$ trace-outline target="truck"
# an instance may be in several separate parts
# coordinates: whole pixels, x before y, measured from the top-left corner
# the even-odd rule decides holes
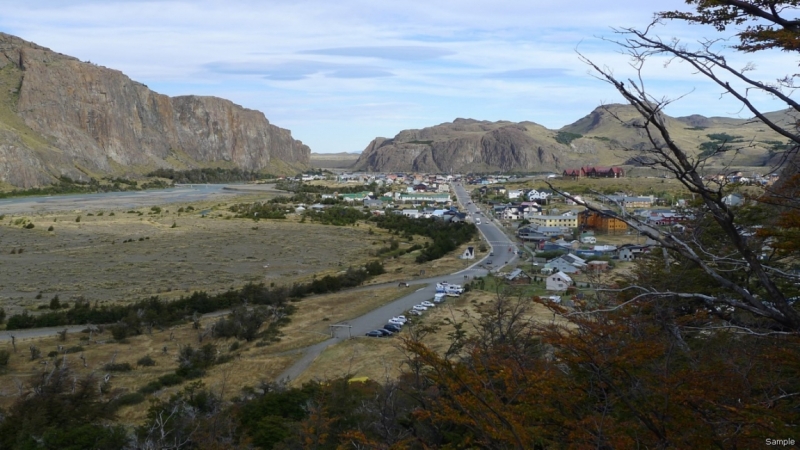
[[[446,296],[446,294],[444,293],[436,293],[433,300],[434,303],[440,303],[444,301]]]
[[[445,290],[445,294],[448,296],[456,297],[460,296],[463,292],[463,288],[459,285],[449,285]]]

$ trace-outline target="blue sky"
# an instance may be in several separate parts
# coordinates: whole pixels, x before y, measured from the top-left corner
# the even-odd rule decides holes
[[[656,11],[687,8],[681,0],[573,0],[565,3],[548,0],[462,0],[458,1],[310,0],[145,1],[131,0],[29,0],[3,5],[0,30],[86,61],[116,69],[166,95],[215,95],[263,112],[272,123],[288,129],[315,152],[359,152],[376,136],[391,137],[401,130],[430,126],[463,117],[484,120],[531,121],[555,129],[576,121],[601,104],[621,102],[620,96],[608,85],[594,78],[578,56],[577,51],[623,78],[634,75],[625,56],[604,38],[615,38],[611,27],[645,27]],[[719,90],[677,63],[664,67],[665,60],[654,60],[645,69],[647,86],[656,97],[683,98],[668,109],[669,114],[750,117]],[[755,75],[774,80],[794,70],[797,63],[787,54],[731,55],[728,61],[755,62]],[[722,37],[710,28],[670,23],[658,29],[659,35],[692,43],[706,37]],[[765,98],[759,100],[768,111],[782,107]]]

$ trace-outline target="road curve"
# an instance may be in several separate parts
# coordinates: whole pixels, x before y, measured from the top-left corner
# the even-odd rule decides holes
[[[468,268],[449,275],[423,279],[416,279],[409,282],[411,290],[416,285],[424,285],[408,295],[373,310],[359,317],[337,323],[345,327],[334,328],[334,337],[297,351],[304,355],[278,376],[277,381],[288,382],[295,379],[307,369],[316,358],[328,347],[344,341],[350,337],[362,337],[366,332],[383,326],[389,318],[402,314],[413,306],[425,300],[432,300],[435,293],[435,284],[442,281],[450,283],[461,284],[466,280],[487,274],[486,261],[491,260],[495,263],[490,268],[495,269],[513,261],[516,257],[516,246],[494,222],[482,215],[483,220],[477,227],[491,247],[493,255],[484,257]],[[459,202],[473,218],[478,209],[469,199],[469,195],[460,183],[455,183],[453,187]]]

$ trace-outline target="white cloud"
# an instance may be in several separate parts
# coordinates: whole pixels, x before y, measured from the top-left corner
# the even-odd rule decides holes
[[[435,0],[400,2],[365,0],[324,1],[320,0],[139,1],[101,0],[34,0],[4,5],[0,29],[66,54],[114,68],[169,96],[193,93],[226,97],[246,107],[262,110],[272,123],[292,129],[294,136],[309,144],[313,151],[360,151],[375,135],[392,136],[404,128],[428,126],[462,117],[490,120],[529,120],[554,128],[573,122],[600,104],[621,101],[613,88],[593,78],[575,50],[601,65],[611,67],[621,78],[636,77],[628,58],[601,37],[616,38],[611,27],[645,27],[655,11],[686,8],[683,0],[601,2],[594,0],[574,0],[568,5],[548,0]],[[665,60],[656,58],[644,70],[648,85],[658,97],[692,93],[672,107],[676,112],[715,115],[737,110],[727,98],[719,99],[719,89],[698,78],[687,65],[673,64],[664,69]],[[774,80],[795,65],[788,54],[757,59],[758,75]],[[665,37],[676,35],[686,42],[695,42],[713,30],[670,23],[663,28]],[[743,65],[755,55],[734,55],[731,60]]]

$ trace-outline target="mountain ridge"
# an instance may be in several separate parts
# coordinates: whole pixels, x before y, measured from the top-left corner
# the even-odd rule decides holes
[[[570,167],[588,165],[629,165],[634,154],[652,147],[642,127],[643,120],[632,106],[620,104],[600,105],[585,116],[559,129],[549,129],[534,122],[486,121],[463,118],[420,129],[401,130],[394,138],[377,137],[368,144],[352,168],[356,170],[377,171],[477,172],[486,171],[559,171]],[[683,117],[663,116],[675,141],[695,156],[722,136],[735,151],[711,158],[713,164],[724,165],[733,161],[742,166],[765,166],[775,159],[784,138],[759,121],[724,117],[707,117],[697,114]],[[784,124],[796,122],[795,114],[788,110],[767,113],[770,119]]]
[[[223,98],[193,95],[170,97],[153,91],[116,70],[81,61],[11,35],[0,33],[0,181],[10,186],[26,188],[50,184],[63,175],[72,178],[129,174],[141,174],[156,168],[186,169],[204,167],[236,167],[247,170],[280,173],[307,168],[310,163],[310,148],[292,137],[290,131],[271,124],[261,112],[245,108]]]

